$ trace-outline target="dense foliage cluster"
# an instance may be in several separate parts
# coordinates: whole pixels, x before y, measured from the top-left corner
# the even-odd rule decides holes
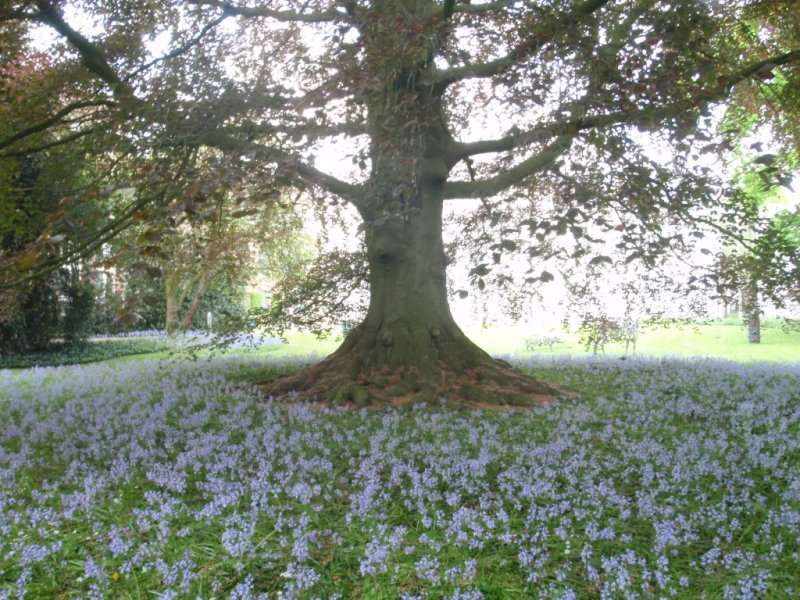
[[[128,189],[133,194],[118,203],[115,219],[141,222],[146,239],[137,250],[151,266],[173,249],[165,233],[184,217],[205,219],[221,199],[234,204],[234,213],[274,204],[287,185],[314,192],[336,212],[350,202],[367,225],[381,224],[420,206],[422,188],[440,179],[444,199],[483,199],[474,221],[492,232],[471,236],[470,257],[477,285],[503,276],[500,260],[505,253],[524,252],[532,262],[528,285],[541,280],[542,263],[554,255],[584,264],[599,256],[656,263],[660,254],[693,246],[689,228],[719,225],[735,229],[743,208],[718,194],[719,174],[697,162],[698,155],[724,154],[761,124],[769,123],[782,149],[780,164],[787,166],[797,142],[796,116],[798,43],[791,1],[610,3],[604,0],[577,2],[401,2],[394,6],[355,0],[338,3],[287,1],[261,7],[212,0],[163,2],[74,0],[65,2],[15,0],[0,12],[0,34],[9,39],[1,78],[0,161],[12,174],[28,161],[65,163],[68,169],[51,169],[54,197],[65,214],[84,203]],[[46,259],[48,238],[67,235],[76,253],[96,244],[62,216],[17,259],[24,272],[31,257]],[[351,168],[346,176],[319,171],[313,158],[332,144]],[[40,52],[30,40],[44,28],[63,42]],[[710,114],[723,103],[729,108],[718,138]],[[99,241],[111,240],[121,229],[110,223],[98,228]],[[102,29],[91,34],[79,14],[91,15]],[[614,252],[596,241],[619,231]],[[522,212],[509,212],[507,200],[520,200]],[[550,244],[557,236],[568,236],[568,243]]]
[[[131,363],[124,371],[105,365],[0,373],[0,597],[118,597],[153,593],[159,597],[304,598],[399,597],[494,598],[795,598],[800,588],[800,460],[800,370],[790,365],[739,365],[711,360],[597,359],[542,358],[526,365],[583,393],[526,413],[475,412],[435,406],[357,413],[267,402],[236,382],[254,367],[239,359],[208,363]]]

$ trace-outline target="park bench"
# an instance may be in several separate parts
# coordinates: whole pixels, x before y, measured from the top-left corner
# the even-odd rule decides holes
[[[537,336],[526,339],[525,344],[526,351],[533,351],[539,348],[546,347],[552,352],[555,345],[564,343],[560,337],[552,335],[546,335],[542,336]]]
[[[602,316],[585,319],[580,328],[582,337],[587,347],[592,349],[594,354],[600,353],[605,355],[605,344],[613,342],[625,342],[624,354],[635,353],[639,329],[639,321],[630,318],[618,319]]]

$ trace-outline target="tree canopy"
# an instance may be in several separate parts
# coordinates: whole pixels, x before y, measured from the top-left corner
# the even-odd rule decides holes
[[[421,399],[442,395],[468,401],[528,402],[536,395],[557,392],[491,359],[464,337],[449,313],[446,285],[447,256],[442,239],[443,203],[479,200],[470,231],[481,249],[470,273],[480,289],[505,253],[520,252],[535,263],[556,255],[600,268],[613,258],[600,251],[612,238],[620,260],[653,264],[666,253],[689,253],[705,228],[735,234],[754,214],[719,186],[720,174],[703,162],[701,154],[725,150],[714,136],[714,109],[737,95],[745,107],[748,91],[772,81],[782,82],[767,110],[750,110],[753,119],[771,123],[785,135],[794,135],[784,104],[797,97],[800,50],[791,2],[670,0],[485,1],[427,0],[287,0],[249,3],[214,0],[22,0],[0,10],[3,39],[18,40],[3,72],[4,121],[0,129],[0,161],[69,147],[73,155],[97,157],[104,165],[104,185],[122,186],[120,166],[138,191],[125,219],[144,206],[165,206],[179,195],[187,211],[208,195],[182,172],[182,158],[201,147],[225,160],[216,184],[232,190],[247,180],[248,194],[268,202],[289,186],[305,191],[335,211],[349,204],[362,221],[371,300],[365,318],[335,354],[301,375],[271,384],[274,394],[290,389],[340,402],[381,402],[390,397]],[[35,64],[30,35],[44,27],[59,37],[42,64]],[[333,149],[341,159],[336,172],[326,172],[315,157]],[[530,285],[553,277],[534,266],[526,279]],[[571,239],[569,244],[552,244],[556,237]],[[33,81],[16,84],[29,71]]]

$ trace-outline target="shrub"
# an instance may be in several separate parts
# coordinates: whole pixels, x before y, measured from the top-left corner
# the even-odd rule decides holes
[[[27,290],[20,293],[18,306],[9,320],[4,323],[0,323],[0,355],[18,354],[46,349],[58,332],[59,318],[58,296],[54,278],[37,281]]]
[[[78,281],[76,275],[68,274],[68,282],[63,287],[63,302],[64,306],[62,327],[64,341],[68,346],[84,343],[92,331],[92,314],[95,303],[95,287],[90,283]]]
[[[129,355],[158,352],[172,349],[170,342],[164,339],[126,339],[83,343],[81,346],[71,346],[64,344],[50,344],[47,351],[40,351],[23,354],[4,356],[0,356],[0,369],[13,368],[28,368],[36,366],[56,366],[91,363]]]

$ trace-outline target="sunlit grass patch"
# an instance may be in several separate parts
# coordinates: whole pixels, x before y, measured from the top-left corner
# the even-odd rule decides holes
[[[294,368],[289,360],[269,364],[242,357],[177,363],[139,361],[120,368],[107,364],[0,374],[0,597],[195,598],[532,598],[795,598],[800,587],[798,528],[800,524],[800,369],[786,365],[741,365],[709,360],[536,359],[527,364],[537,375],[579,392],[579,396],[523,414],[479,412],[437,405],[368,412],[279,407],[260,397],[248,382]]]
[[[759,345],[748,343],[746,330],[742,323],[734,321],[717,322],[676,325],[669,327],[642,327],[637,340],[635,355],[658,356],[714,357],[739,361],[800,362],[800,331],[784,331],[777,322],[767,321],[762,329],[762,341]],[[526,348],[526,341],[538,335],[545,335],[520,325],[508,326],[497,325],[485,328],[478,326],[465,327],[465,333],[480,346],[492,354],[506,354],[520,356],[553,356],[568,355],[585,356],[589,354],[575,333],[563,332],[555,322],[546,335],[558,337],[563,343]],[[288,333],[288,345],[267,348],[271,355],[284,356],[295,354],[307,354],[328,355],[337,348],[342,339],[332,336],[320,341],[309,333]],[[605,349],[607,356],[623,356],[625,349],[625,343],[609,343]]]

